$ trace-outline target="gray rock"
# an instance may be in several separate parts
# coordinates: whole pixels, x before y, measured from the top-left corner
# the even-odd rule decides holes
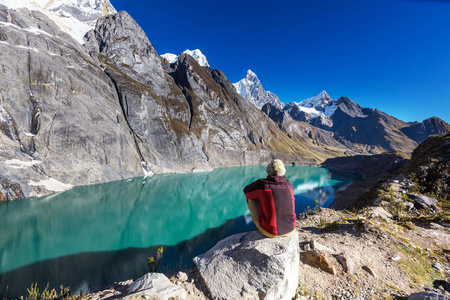
[[[371,266],[366,265],[362,266],[362,269],[366,271],[374,277],[377,277],[377,275],[375,271],[375,268],[372,266]]]
[[[436,205],[438,201],[434,198],[422,195],[414,194],[407,194],[407,195],[410,199],[414,201],[415,207],[419,209],[424,208],[432,211],[436,213],[440,210],[439,209]]]
[[[408,300],[450,300],[450,296],[445,295],[432,292],[419,292],[421,293],[417,293],[411,294],[408,298]]]
[[[221,241],[214,247],[204,254],[194,258],[194,262],[211,294],[213,299],[293,299],[298,284],[299,261],[298,246],[299,242],[297,232],[288,237],[274,238],[266,238],[260,233],[255,231],[231,236]]]
[[[345,272],[349,274],[354,274],[354,266],[353,262],[351,258],[348,254],[344,253],[334,256],[336,257],[336,258],[343,267]]]
[[[128,286],[128,293],[132,294],[132,298],[142,295],[149,296],[156,296],[162,300],[178,297],[180,299],[186,299],[186,291],[182,288],[176,285],[171,283],[167,277],[163,274],[159,273],[147,273],[147,274],[139,278]]]
[[[334,251],[330,249],[330,248],[326,246],[321,244],[314,240],[312,240],[311,242],[310,240],[311,249],[314,250],[329,252],[330,253]]]
[[[307,251],[301,253],[301,261],[306,264],[319,268],[333,275],[336,275],[336,268],[332,262],[331,257],[328,253],[317,250],[305,250]]]
[[[184,272],[179,271],[176,276],[180,281],[184,281],[183,282],[188,280],[188,275]]]
[[[370,207],[368,211],[369,215],[369,218],[380,218],[386,221],[387,222],[392,222],[392,214],[391,214],[384,209],[385,208],[378,206],[374,206],[376,207]]]
[[[414,204],[412,202],[406,201],[404,203],[403,201],[405,208],[405,210],[410,211],[414,208]]]
[[[443,272],[444,270],[444,266],[443,268],[442,264],[438,263],[436,263],[432,265],[433,268],[439,272]]]

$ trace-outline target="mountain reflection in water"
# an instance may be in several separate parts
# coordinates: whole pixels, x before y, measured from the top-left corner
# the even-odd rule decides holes
[[[176,270],[192,266],[192,258],[206,251],[227,235],[256,229],[250,219],[244,215],[248,212],[242,188],[256,179],[266,176],[264,165],[240,167],[220,168],[208,173],[156,175],[147,179],[137,178],[97,185],[77,187],[65,192],[41,198],[19,200],[0,204],[0,298],[23,296],[34,281],[43,287],[49,282],[51,287],[57,287],[61,284],[86,291],[98,286],[141,276],[147,271],[147,257],[155,255],[157,247],[164,246],[164,256],[160,271]],[[353,181],[352,177],[347,174],[338,174],[322,168],[298,166],[286,166],[286,176],[295,185],[296,213],[304,212],[307,206],[314,207],[314,200],[318,200],[321,206],[329,206],[334,198],[335,191]]]

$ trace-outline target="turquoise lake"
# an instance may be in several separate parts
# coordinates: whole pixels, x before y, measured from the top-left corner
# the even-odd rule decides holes
[[[148,178],[137,178],[97,185],[77,187],[65,192],[40,198],[34,198],[0,203],[0,298],[23,296],[34,281],[42,288],[48,283],[59,290],[60,285],[69,286],[76,292],[89,290],[110,283],[139,277],[147,273],[147,258],[155,255],[158,247],[164,247],[164,256],[159,271],[166,272],[192,267],[192,258],[206,251],[226,236],[256,229],[250,218],[243,192],[244,186],[259,178],[266,177],[265,166],[247,166],[216,169],[212,172],[191,174],[170,174],[158,175]],[[307,206],[314,207],[314,200],[318,200],[321,207],[327,207],[332,203],[336,191],[345,187],[358,178],[353,175],[321,168],[305,166],[286,166],[286,176],[295,185],[296,213],[304,212]]]

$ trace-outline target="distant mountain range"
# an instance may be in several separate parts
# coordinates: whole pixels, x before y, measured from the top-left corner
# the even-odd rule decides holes
[[[324,91],[313,97],[299,102],[283,103],[272,93],[265,91],[257,77],[250,69],[245,78],[235,84],[237,90],[245,99],[254,104],[280,125],[281,128],[292,121],[303,122],[332,133],[335,140],[356,153],[363,154],[376,154],[388,151],[397,151],[409,154],[416,148],[418,144],[431,135],[450,132],[450,125],[435,116],[420,122],[404,122],[376,109],[364,108],[354,102],[345,96],[334,100]]]
[[[248,72],[245,78],[234,86],[221,71],[210,68],[207,60],[199,50],[187,51],[178,55],[158,55],[142,29],[127,12],[118,12],[105,0],[50,0],[40,5],[28,0],[0,0],[0,105],[0,200],[9,200],[58,192],[76,185],[91,184],[159,173],[208,171],[216,167],[251,164],[264,164],[275,156],[290,164],[315,164],[330,157],[397,150],[409,153],[428,135],[449,130],[449,125],[436,117],[420,123],[405,123],[379,111],[365,108],[344,97],[333,100],[325,93],[298,103],[283,104],[274,93],[266,92],[253,72]]]

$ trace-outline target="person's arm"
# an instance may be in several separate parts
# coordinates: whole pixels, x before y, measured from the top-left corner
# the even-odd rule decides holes
[[[255,200],[259,199],[260,190],[260,186],[261,186],[260,180],[258,180],[246,186],[243,190],[247,199],[255,199]]]

